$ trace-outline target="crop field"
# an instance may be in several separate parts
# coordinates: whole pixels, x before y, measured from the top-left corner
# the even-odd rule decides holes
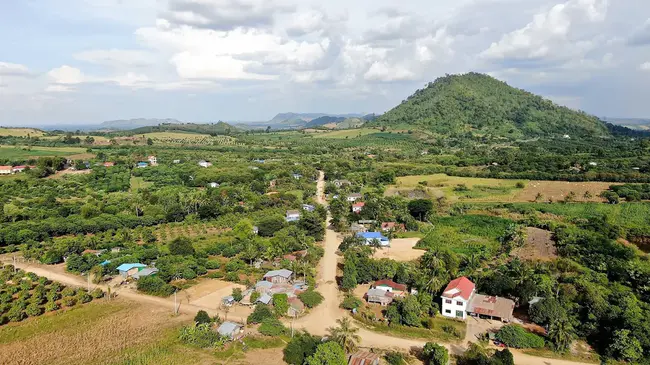
[[[319,133],[314,136],[314,138],[329,138],[334,139],[349,138],[353,138],[367,135],[375,133],[380,133],[380,130],[371,128],[361,128],[359,129],[338,130],[324,133]]]
[[[465,215],[461,216],[454,216],[440,217],[433,221],[433,227],[418,243],[415,247],[426,248],[445,247],[456,253],[466,255],[473,252],[482,251],[489,253],[494,253],[500,247],[499,238],[506,230],[511,221],[507,219],[495,217],[479,215]]]
[[[42,147],[38,146],[26,147],[19,147],[2,145],[0,148],[0,154],[2,158],[10,160],[19,160],[21,161],[34,158],[43,157],[70,156],[86,154],[86,149],[77,147]]]
[[[207,134],[202,134],[182,132],[156,132],[144,134],[145,138],[151,138],[154,143],[171,144],[183,144],[206,145],[221,145],[234,146],[238,144],[236,138],[227,136],[211,136]]]
[[[28,135],[32,137],[40,137],[45,134],[41,131],[36,129],[30,128],[16,128],[0,127],[0,136],[23,137],[27,137]]]
[[[135,191],[149,187],[154,184],[150,182],[146,182],[143,177],[139,177],[133,176],[130,179],[130,189],[131,191]]]
[[[598,196],[613,183],[599,182],[532,181],[524,180],[512,180],[450,176],[445,174],[434,174],[432,175],[423,175],[399,177],[396,184],[386,190],[386,196],[399,195],[407,195],[414,190],[419,190],[432,197],[445,197],[453,201],[500,202],[531,202],[537,200],[542,201],[558,201],[563,200],[573,191],[576,201],[604,201]]]
[[[117,299],[109,302],[104,300],[73,308],[55,315],[48,315],[0,327],[0,364],[68,364],[125,363],[132,355],[131,349],[164,340],[166,331],[177,327],[181,324],[188,321],[189,317],[171,317],[168,310],[148,308],[133,302]],[[188,355],[184,351],[179,354],[184,357]]]

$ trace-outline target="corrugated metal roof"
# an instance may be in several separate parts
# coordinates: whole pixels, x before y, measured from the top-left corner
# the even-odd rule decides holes
[[[128,271],[134,268],[142,268],[146,267],[146,265],[139,263],[126,263],[119,265],[116,269],[119,271]]]
[[[258,299],[257,301],[265,304],[269,304],[271,302],[272,298],[272,297],[267,294],[262,294]]]
[[[133,278],[137,279],[141,277],[149,276],[155,274],[159,271],[157,268],[146,268],[139,271],[133,275]]]
[[[231,322],[224,322],[218,327],[217,331],[220,335],[225,336],[231,336],[235,333],[234,332],[241,328],[241,325]]]
[[[379,232],[360,232],[356,234],[358,235],[356,236],[366,239],[371,239],[388,240],[388,238],[384,236]]]
[[[293,273],[292,271],[285,269],[281,269],[279,270],[275,270],[267,272],[264,276],[264,278],[271,277],[280,276],[286,278],[290,278]]]
[[[379,355],[372,353],[364,351],[358,351],[350,356],[348,363],[348,365],[373,365],[379,363]]]

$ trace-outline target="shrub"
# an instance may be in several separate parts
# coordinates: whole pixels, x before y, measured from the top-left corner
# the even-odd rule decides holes
[[[198,311],[194,318],[194,322],[198,324],[207,324],[212,322],[212,320],[206,311],[202,310]]]
[[[253,312],[247,317],[247,322],[252,324],[261,323],[264,319],[269,318],[273,318],[274,316],[271,310],[268,305],[262,304],[257,304]]]
[[[274,313],[278,316],[282,316],[287,314],[289,307],[287,294],[274,294],[273,297],[273,301]]]
[[[217,332],[212,330],[210,324],[197,324],[195,323],[191,325],[182,327],[179,334],[179,339],[188,344],[202,348],[212,348],[224,343],[224,341]]]
[[[76,303],[76,299],[73,297],[64,297],[61,301],[63,305],[67,306],[68,307],[74,306]]]
[[[148,294],[153,295],[164,297],[171,295],[174,291],[174,287],[166,283],[160,278],[156,276],[145,276],[147,277],[140,278],[137,283],[137,288],[138,290]]]
[[[276,318],[270,317],[272,318],[265,318],[262,322],[261,326],[259,328],[260,333],[266,336],[280,336],[287,333],[287,328]]]
[[[177,237],[168,244],[169,251],[171,255],[179,255],[183,256],[188,255],[194,255],[195,251],[190,239],[186,237]]]
[[[324,299],[322,295],[312,289],[311,289],[299,294],[298,297],[308,308],[312,308],[315,307],[320,304],[323,300]]]
[[[384,358],[389,365],[404,365],[405,361],[404,357],[401,353],[392,351],[385,354]]]
[[[51,289],[51,290],[47,292],[46,296],[48,301],[51,302],[55,301],[61,298],[61,296],[56,289]]]
[[[104,293],[101,288],[95,288],[90,294],[93,298],[98,299],[103,297],[104,295]]]
[[[521,326],[510,324],[501,328],[496,334],[496,339],[510,347],[517,348],[539,348],[544,347],[544,339],[537,335],[529,332]]]
[[[7,312],[6,316],[10,322],[17,322],[21,321],[25,318],[25,314],[22,308],[18,306],[14,306]]]
[[[208,274],[208,277],[211,278],[216,279],[220,279],[224,277],[224,273],[220,271],[216,271]]]
[[[38,316],[42,314],[42,310],[37,304],[33,303],[29,305],[28,305],[25,310],[25,314],[31,317],[33,317]]]
[[[448,350],[445,347],[431,342],[427,342],[424,347],[422,352],[422,356],[429,365],[444,365],[448,364],[449,358]]]
[[[362,305],[362,301],[356,297],[353,296],[348,294],[341,304],[342,308],[350,310],[358,308]]]
[[[59,309],[59,305],[54,301],[48,301],[45,305],[44,307],[45,311],[49,312],[54,311]]]
[[[292,338],[283,351],[283,360],[288,364],[292,364],[299,365],[304,364],[306,358],[310,357],[315,353],[317,346],[321,343],[321,339],[319,337],[313,336],[306,332],[297,335]]]
[[[76,297],[76,298],[79,303],[87,303],[91,301],[92,301],[92,297],[85,291],[79,291]]]
[[[260,298],[261,294],[259,292],[255,291],[251,293],[250,300],[251,303],[254,303]]]
[[[216,260],[207,260],[205,265],[206,269],[214,270],[215,269],[219,269],[220,267],[220,262]]]
[[[232,296],[236,302],[240,302],[243,298],[243,296],[241,288],[234,288],[232,291]]]
[[[75,295],[75,291],[74,289],[70,287],[65,287],[61,292],[61,296],[64,297],[70,297]]]

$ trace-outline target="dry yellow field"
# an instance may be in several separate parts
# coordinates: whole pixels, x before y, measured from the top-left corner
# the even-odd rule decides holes
[[[44,132],[36,129],[30,128],[18,128],[4,127],[0,127],[0,136],[24,137],[30,136],[33,137],[40,137],[44,135]]]

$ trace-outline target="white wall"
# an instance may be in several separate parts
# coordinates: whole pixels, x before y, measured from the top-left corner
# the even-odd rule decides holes
[[[442,307],[441,314],[446,317],[453,318],[459,318],[466,319],[467,315],[467,311],[468,301],[460,297],[458,297],[451,299],[442,297]],[[462,317],[456,315],[456,311],[462,311]],[[448,300],[451,300],[451,304],[447,303]],[[447,313],[448,310],[451,313]]]

